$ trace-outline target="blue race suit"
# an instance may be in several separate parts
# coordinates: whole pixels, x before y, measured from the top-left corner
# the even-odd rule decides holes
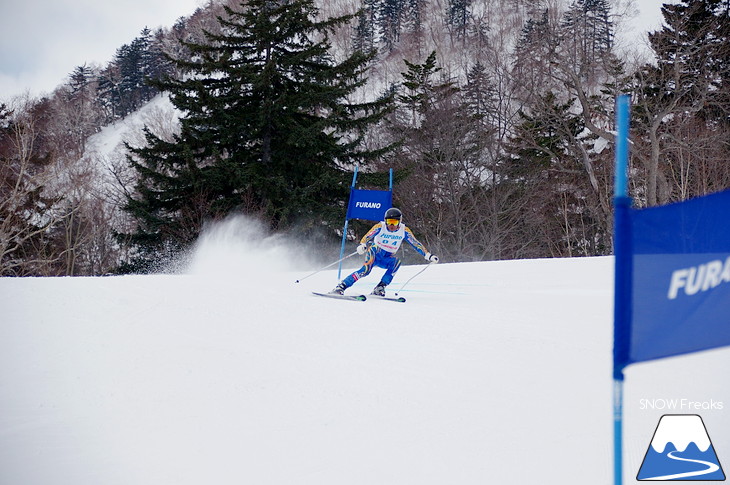
[[[427,251],[423,244],[418,241],[408,227],[401,223],[397,231],[388,231],[384,223],[380,222],[372,227],[361,240],[361,244],[368,244],[368,249],[365,255],[365,261],[362,267],[341,281],[347,289],[358,280],[370,274],[374,266],[387,269],[380,282],[385,286],[389,285],[400,267],[401,262],[395,255],[402,242],[406,241],[422,256],[426,255]]]

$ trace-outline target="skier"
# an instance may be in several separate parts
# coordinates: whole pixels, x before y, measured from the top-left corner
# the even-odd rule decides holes
[[[357,249],[358,254],[365,255],[365,261],[362,267],[341,281],[330,293],[342,294],[359,279],[368,275],[374,266],[387,269],[381,280],[372,291],[372,295],[385,296],[385,287],[390,283],[402,263],[395,255],[403,241],[407,242],[430,263],[438,263],[439,258],[426,250],[425,246],[416,239],[411,229],[402,223],[402,212],[396,208],[390,208],[385,213],[384,220],[376,224],[363,236]]]

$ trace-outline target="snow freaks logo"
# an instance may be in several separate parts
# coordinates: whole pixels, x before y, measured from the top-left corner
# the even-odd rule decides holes
[[[660,419],[637,476],[638,481],[667,481],[671,480],[690,481],[722,481],[726,478],[706,429],[704,423],[699,415],[664,415]]]

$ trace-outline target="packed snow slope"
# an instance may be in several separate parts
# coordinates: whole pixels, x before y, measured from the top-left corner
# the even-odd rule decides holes
[[[407,303],[341,301],[311,296],[311,290],[330,290],[337,282],[336,268],[296,282],[317,268],[303,260],[304,250],[275,237],[259,238],[254,222],[234,218],[203,236],[189,265],[177,274],[88,278],[0,278],[0,483],[4,485],[168,485],[312,484],[413,485],[477,484],[556,485],[612,483],[612,383],[611,379],[613,258],[533,260],[432,265],[401,291]],[[727,384],[730,350],[719,350],[632,366],[627,371],[625,407],[625,484],[633,482],[662,414],[701,414],[722,464],[730,464],[730,390]],[[392,294],[423,265],[403,266],[389,290]],[[366,293],[379,281],[379,269],[348,291]],[[360,263],[352,257],[349,269]]]

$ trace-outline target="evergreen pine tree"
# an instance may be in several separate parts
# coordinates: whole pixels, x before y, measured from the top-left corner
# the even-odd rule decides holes
[[[594,196],[584,181],[578,144],[583,142],[578,136],[585,129],[581,117],[572,113],[573,98],[561,104],[553,92],[547,92],[529,112],[519,111],[522,122],[515,127],[515,132],[505,147],[507,153],[499,167],[501,184],[507,186],[525,202],[528,209],[523,213],[522,228],[526,247],[530,245],[532,250],[526,251],[525,256],[532,257],[541,254],[557,256],[596,255],[605,250],[602,241],[605,235],[600,232],[604,215],[596,209],[597,205],[590,199]]]
[[[447,8],[446,17],[447,23],[453,27],[454,27],[457,37],[462,38],[466,36],[466,30],[470,14],[471,0],[449,0]]]
[[[409,70],[402,74],[404,80],[402,84],[405,89],[405,93],[398,96],[400,103],[410,111],[413,117],[413,123],[418,126],[425,115],[430,111],[430,107],[448,96],[458,89],[453,81],[447,81],[440,83],[436,83],[435,75],[443,69],[436,64],[436,51],[432,51],[422,65],[403,60]]]
[[[377,0],[363,0],[361,9],[358,14],[358,19],[357,24],[354,29],[353,43],[356,50],[368,52],[376,48],[376,32],[377,10]]]
[[[692,104],[705,97],[711,99],[723,92],[721,84],[728,79],[730,68],[728,61],[730,50],[728,43],[730,36],[730,8],[726,2],[721,0],[685,0],[677,3],[664,5],[662,9],[666,27],[649,35],[649,39],[656,56],[657,66],[656,73],[668,72],[677,73],[667,77],[673,84],[675,95],[682,96],[685,103]]]
[[[170,93],[173,104],[183,113],[181,131],[172,142],[163,141],[147,131],[147,147],[131,148],[130,161],[140,176],[136,194],[130,198],[126,207],[139,223],[132,240],[149,259],[158,251],[177,251],[192,243],[206,220],[222,217],[234,210],[265,215],[274,230],[305,222],[315,229],[338,224],[348,187],[348,176],[342,168],[357,162],[365,164],[389,149],[367,150],[360,148],[365,129],[382,118],[389,108],[390,98],[359,104],[348,102],[350,95],[364,84],[366,68],[373,55],[357,51],[341,62],[333,60],[327,33],[354,17],[344,16],[319,21],[313,0],[276,1],[252,0],[235,9],[226,7],[227,16],[219,19],[223,32],[217,36],[206,32],[207,43],[185,44],[194,56],[190,61],[177,59],[175,63],[189,74],[182,80],[168,79],[156,85]]]
[[[401,32],[405,7],[405,0],[383,0],[380,9],[379,22],[382,40],[388,50],[392,50],[399,41]]]
[[[105,114],[106,122],[111,122],[123,116],[121,104],[121,94],[120,85],[122,80],[119,68],[113,61],[105,68],[101,72],[98,79],[98,91],[97,95],[99,105],[103,107]]]
[[[406,0],[404,7],[403,30],[407,33],[415,35],[417,37],[421,36],[423,32],[423,15],[426,2],[423,0]]]
[[[575,71],[583,78],[590,78],[594,76],[597,68],[601,66],[602,61],[611,50],[613,45],[613,24],[610,18],[610,6],[607,0],[574,0],[563,18],[560,31],[560,39],[563,53],[569,56],[575,65]]]
[[[545,9],[540,12],[535,12],[536,17],[528,19],[523,28],[515,49],[512,77],[515,81],[516,92],[519,98],[528,102],[534,97],[538,97],[548,90],[553,89],[554,79],[553,75],[558,37],[554,27],[549,20],[549,10]]]
[[[437,64],[435,50],[420,64],[405,61],[408,71],[404,72],[397,119],[392,127],[403,142],[396,166],[409,174],[399,185],[399,193],[408,194],[400,203],[407,212],[412,225],[418,227],[425,241],[447,259],[458,260],[480,259],[487,253],[484,229],[484,201],[486,193],[481,190],[487,176],[485,164],[487,139],[490,133],[484,124],[486,101],[483,97],[488,86],[469,86],[465,93],[450,79],[440,74],[442,70]],[[487,78],[478,71],[474,71],[473,81],[487,83]]]
[[[71,74],[69,76],[69,86],[71,90],[71,95],[74,96],[86,90],[86,89],[92,81],[94,74],[92,69],[85,64],[80,66],[75,67]]]
[[[725,188],[729,177],[727,168],[727,132],[730,127],[728,119],[730,64],[730,8],[726,0],[683,0],[676,3],[663,5],[664,25],[662,29],[649,34],[649,40],[655,55],[655,62],[644,66],[636,75],[637,87],[633,98],[635,105],[632,109],[638,134],[649,146],[644,161],[646,172],[646,205],[661,204]]]

